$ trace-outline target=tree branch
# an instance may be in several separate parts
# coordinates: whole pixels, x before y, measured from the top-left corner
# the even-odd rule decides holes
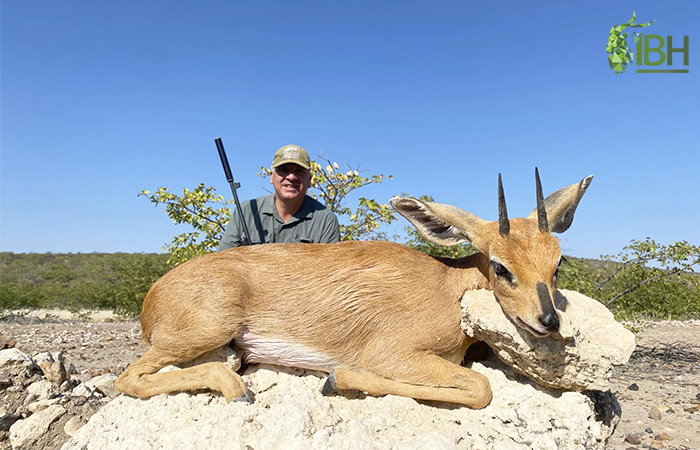
[[[650,282],[655,281],[664,277],[672,275],[680,272],[680,270],[676,268],[671,271],[659,273],[657,276],[651,277],[640,282],[634,286],[628,288],[621,293],[615,296],[606,302],[606,305],[611,305],[614,301],[623,296],[636,290],[641,287],[641,286]]]

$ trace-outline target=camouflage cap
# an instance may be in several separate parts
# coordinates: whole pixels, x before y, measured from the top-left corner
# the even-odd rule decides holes
[[[296,164],[306,169],[310,169],[310,160],[307,151],[301,147],[294,145],[287,145],[280,148],[275,154],[272,165],[273,169],[283,164],[290,163]]]

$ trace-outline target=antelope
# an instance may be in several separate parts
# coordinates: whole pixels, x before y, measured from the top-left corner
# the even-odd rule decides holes
[[[518,326],[537,337],[558,332],[559,318],[553,304],[561,255],[559,242],[552,234],[568,230],[575,211],[593,176],[561,189],[544,199],[539,174],[536,169],[537,208],[527,218],[508,219],[502,182],[499,174],[499,220],[489,222],[451,205],[394,197],[389,202],[430,242],[448,246],[469,241],[479,253],[460,259],[434,258],[397,243],[385,242],[347,241],[335,244],[274,244],[240,247],[200,256],[171,270],[153,284],[145,299],[140,317],[144,341],[151,347],[116,380],[119,391],[144,399],[162,393],[190,391],[205,388],[222,393],[226,400],[254,401],[241,376],[220,362],[210,362],[170,372],[157,372],[165,366],[184,362],[232,343],[246,363],[265,363],[316,370],[329,373],[321,391],[325,395],[352,388],[376,396],[390,394],[482,408],[488,405],[493,395],[487,377],[460,364],[468,347],[477,341],[462,331],[460,299],[467,290],[489,288],[507,316]]]

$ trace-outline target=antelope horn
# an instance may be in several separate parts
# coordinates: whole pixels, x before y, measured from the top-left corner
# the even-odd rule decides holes
[[[498,184],[498,196],[499,218],[499,234],[504,237],[508,236],[510,229],[510,224],[508,218],[505,199],[502,182],[501,175],[499,173]]]
[[[537,206],[538,225],[541,232],[548,232],[549,230],[546,208],[545,207],[543,194],[541,182],[537,166],[535,169],[536,184]]]

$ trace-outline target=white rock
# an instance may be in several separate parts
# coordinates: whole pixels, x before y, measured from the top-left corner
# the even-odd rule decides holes
[[[36,413],[45,409],[51,406],[59,403],[60,398],[51,398],[53,399],[38,400],[40,401],[33,402],[27,405],[27,409],[33,413]]]
[[[268,366],[251,366],[244,376],[246,383],[257,394],[254,404],[239,402],[226,403],[221,396],[207,393],[196,394],[159,395],[145,401],[121,395],[102,408],[64,445],[63,450],[79,449],[83,450],[192,448],[205,449],[233,448],[296,449],[460,449],[602,449],[619,417],[619,406],[611,393],[599,393],[610,402],[605,423],[597,421],[593,400],[585,394],[547,390],[519,376],[496,359],[482,363],[474,363],[472,368],[488,377],[494,392],[493,402],[482,411],[394,396],[377,397],[358,395],[325,397],[319,393],[325,379],[312,372]]]
[[[516,326],[503,312],[490,290],[467,291],[462,300],[462,326],[466,333],[488,343],[500,359],[520,373],[545,386],[560,389],[580,391],[587,390],[608,390],[610,377],[614,366],[625,364],[635,347],[635,335],[615,321],[613,314],[600,303],[577,292],[561,290],[554,301],[561,320],[561,328],[558,334],[543,338],[538,338]]]
[[[30,396],[34,396],[34,399],[37,401],[50,399],[59,395],[58,389],[54,384],[47,380],[40,380],[29,385],[26,389],[26,393]]]
[[[75,435],[80,428],[84,425],[78,417],[74,416],[67,421],[64,426],[64,431],[67,435],[71,437]]]
[[[32,449],[39,438],[48,431],[50,425],[67,411],[61,405],[53,405],[32,415],[25,419],[15,422],[10,428],[10,442],[13,450]]]
[[[0,368],[3,368],[11,370],[17,370],[30,371],[36,367],[34,360],[28,355],[15,348],[9,348],[11,349],[0,350]]]
[[[93,391],[98,391],[103,395],[107,397],[112,397],[120,393],[114,388],[114,384],[117,378],[118,378],[116,374],[109,373],[92,378],[85,382],[84,385]]]
[[[89,398],[97,394],[95,389],[88,386],[84,383],[82,383],[77,386],[73,388],[71,392],[73,396],[83,396]]]

